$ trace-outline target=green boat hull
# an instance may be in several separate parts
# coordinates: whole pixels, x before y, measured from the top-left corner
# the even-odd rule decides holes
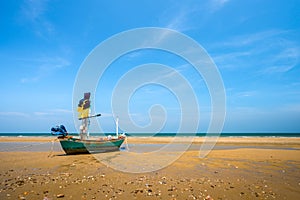
[[[97,153],[101,153],[106,152],[115,151],[119,150],[120,147],[124,141],[125,138],[121,138],[108,140],[81,140],[73,138],[59,138],[60,143],[62,147],[66,154],[78,154]]]

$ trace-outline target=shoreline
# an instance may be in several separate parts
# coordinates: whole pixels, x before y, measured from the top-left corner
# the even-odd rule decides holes
[[[277,150],[300,150],[300,138],[280,137],[263,137],[265,138],[255,137],[248,138],[242,137],[206,138],[209,140],[204,143],[206,137],[197,137],[193,138],[181,137],[176,138],[172,137],[128,137],[121,147],[120,152],[125,151],[128,147],[130,152],[144,153],[156,151],[170,144],[173,152],[178,152],[183,150],[188,151],[199,151],[207,145],[213,145],[211,151],[222,151],[242,149],[257,149],[264,150],[262,149]],[[0,137],[0,152],[60,152],[64,154],[58,139],[55,137]]]
[[[255,144],[259,145],[261,144],[268,145],[266,144],[275,145],[300,145],[300,137],[267,137],[269,136],[259,137],[255,136],[251,137],[245,137],[237,136],[235,137],[221,137],[217,138],[213,137],[127,137],[128,144],[129,143],[141,144],[145,143],[146,144],[157,143],[161,144],[173,142],[176,143],[189,143],[200,144],[207,140],[207,142],[217,142],[217,144],[232,144],[237,145],[237,144],[241,145],[245,144],[249,145],[250,144]],[[47,137],[25,136],[20,137],[10,136],[0,136],[0,142],[53,142],[58,142],[57,137]]]

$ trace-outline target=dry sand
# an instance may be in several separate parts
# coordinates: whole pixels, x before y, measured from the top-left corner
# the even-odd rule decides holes
[[[221,138],[217,138],[218,144],[252,144],[256,145],[263,144],[278,144],[282,145],[283,144],[291,145],[295,144],[296,145],[300,145],[300,137],[219,137]],[[24,136],[22,137],[0,137],[0,142],[49,142],[53,141],[55,137],[33,137],[29,136],[29,137]],[[174,137],[128,137],[128,141],[131,143],[168,143],[174,139]],[[205,137],[194,137],[193,140],[194,143],[201,143],[205,141]],[[189,137],[180,137],[178,141],[181,142],[190,141]]]
[[[62,152],[53,152],[50,157],[48,152],[0,152],[0,183],[0,199],[36,199],[40,200],[53,199],[296,199],[300,198],[300,138],[220,138],[218,145],[231,146],[231,149],[214,150],[206,157],[201,159],[197,150],[191,149],[183,154],[177,161],[162,169],[154,172],[133,174],[116,171],[106,166],[91,155],[75,155],[67,156]],[[9,142],[24,141],[24,138],[1,138],[0,142]],[[27,138],[26,141],[40,141],[50,142],[52,138]],[[151,143],[162,143],[169,142],[166,138],[146,140]],[[143,143],[145,139],[129,138],[128,142]],[[195,140],[195,144],[203,142],[203,138]]]

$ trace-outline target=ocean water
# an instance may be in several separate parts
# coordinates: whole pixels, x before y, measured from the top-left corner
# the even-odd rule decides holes
[[[32,151],[30,152],[41,151],[47,152],[56,151],[63,151],[59,143],[45,142],[0,142],[0,152],[23,151]],[[280,137],[300,137],[300,133],[223,133],[219,136],[222,137]],[[172,137],[176,136],[187,137],[203,137],[207,135],[204,133],[191,134],[187,133],[176,134],[174,133],[165,133],[151,134],[142,133],[138,134],[125,134],[129,136],[140,137]],[[148,152],[155,151],[163,147],[166,144],[128,144],[130,151],[137,152]],[[52,136],[50,133],[0,133],[0,137],[44,137],[56,139],[56,136]],[[228,149],[243,148],[242,146],[215,145],[214,149]],[[201,145],[197,144],[193,144],[190,148],[192,150],[200,149]],[[102,134],[89,134],[92,136],[105,136]],[[174,148],[178,148],[178,146],[183,144],[173,144]],[[264,146],[266,147],[260,145],[260,148],[270,148],[270,146]],[[252,146],[246,145],[245,147],[250,148],[248,147],[256,148],[256,146]],[[280,146],[272,147],[273,148],[286,148]],[[77,136],[78,134],[73,133],[69,135]],[[114,133],[107,133],[106,135],[114,135]]]
[[[300,137],[300,133],[222,133],[221,132],[220,137]],[[135,134],[126,133],[127,136],[142,137],[173,137],[177,136],[184,137],[192,137],[196,136],[198,137],[211,136],[215,136],[218,134],[195,133],[158,133],[154,134],[148,133],[133,133]],[[0,133],[0,137],[23,137],[21,136],[27,137],[31,137],[29,136],[36,137],[56,137],[48,133]],[[94,137],[100,136],[115,135],[115,133],[90,133],[90,136],[96,136]],[[76,133],[71,133],[68,135],[74,136],[78,136],[78,134]]]

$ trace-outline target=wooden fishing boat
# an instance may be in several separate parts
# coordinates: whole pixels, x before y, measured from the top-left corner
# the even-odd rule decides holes
[[[66,153],[67,154],[77,154],[96,153],[100,153],[104,152],[117,151],[125,140],[125,136],[120,136],[117,138],[108,138],[108,137],[97,139],[91,139],[83,140],[76,138],[68,136],[66,137],[58,137],[58,138],[63,149]]]
[[[98,138],[90,138],[89,135],[88,128],[90,123],[90,119],[92,118],[101,116],[101,114],[89,115],[90,105],[90,93],[85,93],[84,98],[80,100],[78,106],[79,118],[78,118],[81,122],[79,138],[71,136],[68,136],[66,129],[63,125],[58,126],[51,129],[52,135],[57,135],[61,145],[66,154],[76,154],[95,153],[99,153],[119,150],[120,147],[126,138],[126,134],[118,135],[118,117],[116,120],[116,136],[110,136]]]

